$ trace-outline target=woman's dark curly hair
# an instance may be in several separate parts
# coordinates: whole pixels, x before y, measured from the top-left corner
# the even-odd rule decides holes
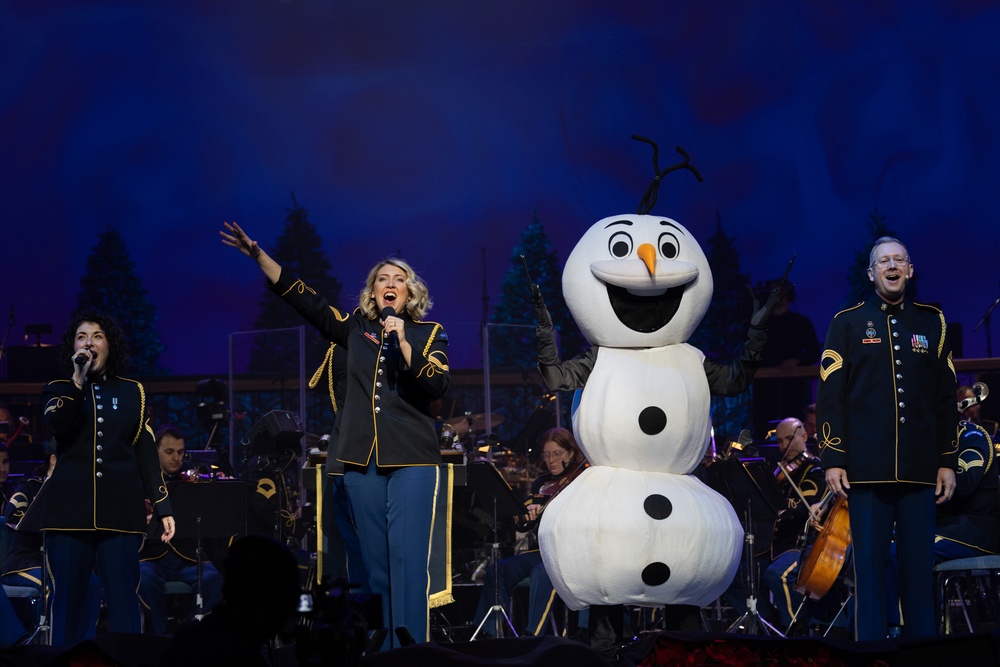
[[[105,371],[107,375],[119,375],[127,369],[129,362],[129,357],[126,340],[122,330],[112,316],[92,311],[79,311],[73,316],[69,325],[65,331],[61,345],[61,358],[69,364],[72,371],[72,360],[76,331],[83,322],[92,322],[99,325],[106,335],[109,352]]]

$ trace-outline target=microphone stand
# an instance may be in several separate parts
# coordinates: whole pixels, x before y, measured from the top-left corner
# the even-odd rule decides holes
[[[240,429],[242,433],[240,441],[242,447],[243,491],[243,508],[244,512],[243,521],[243,536],[247,535],[249,527],[249,505],[250,499],[248,486],[249,484],[249,458],[251,451],[251,443],[244,424],[245,415],[239,418]]]
[[[515,638],[519,636],[515,629],[513,624],[503,605],[500,601],[499,584],[499,572],[500,546],[498,532],[497,499],[493,497],[493,541],[490,545],[490,554],[493,577],[493,604],[490,609],[480,622],[469,641],[475,641],[492,615],[494,619],[494,638],[501,638],[503,634],[503,620]]]
[[[754,540],[753,525],[750,504],[748,501],[745,516],[745,545],[744,555],[746,570],[744,577],[744,583],[746,594],[746,612],[730,625],[726,632],[740,634],[786,637],[779,630],[765,620],[758,611],[756,594],[758,585],[757,566],[754,556]]]
[[[979,327],[985,325],[986,345],[987,355],[988,359],[993,357],[991,344],[990,321],[991,314],[1000,302],[1000,296],[999,296],[990,306],[983,317],[973,330],[978,331]]]

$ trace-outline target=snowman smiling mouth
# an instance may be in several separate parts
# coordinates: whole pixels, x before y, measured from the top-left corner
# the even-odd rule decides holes
[[[686,285],[680,285],[663,290],[647,291],[643,295],[622,287],[607,283],[607,293],[613,310],[619,321],[630,329],[642,333],[650,333],[658,330],[668,324],[679,309]]]

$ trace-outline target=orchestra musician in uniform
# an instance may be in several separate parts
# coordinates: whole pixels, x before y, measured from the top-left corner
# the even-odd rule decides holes
[[[821,461],[807,451],[807,434],[803,423],[795,418],[786,418],[777,425],[775,432],[781,457],[775,476],[787,499],[788,506],[779,513],[771,544],[771,563],[762,575],[761,582],[772,597],[772,603],[781,628],[786,629],[790,627],[804,595],[795,591],[803,545],[801,539],[810,520],[817,521],[816,514],[827,487]]]
[[[1000,553],[1000,505],[998,501],[998,470],[993,442],[985,429],[969,418],[972,407],[980,407],[977,399],[976,404],[966,409],[959,424],[958,437],[958,467],[954,497],[951,501],[937,507],[934,552],[935,562]],[[962,412],[962,401],[976,396],[969,387],[958,389],[959,411]]]
[[[166,582],[179,581],[188,585],[202,596],[201,610],[196,603],[191,606],[189,618],[197,613],[208,612],[222,598],[222,575],[206,556],[202,557],[201,585],[198,589],[198,541],[190,538],[177,538],[168,543],[146,539],[140,553],[140,601],[148,611],[152,633],[165,635],[167,627]],[[190,482],[199,480],[197,468],[188,468],[184,459],[186,450],[183,432],[175,426],[167,424],[156,432],[155,440],[161,469],[167,482]],[[203,553],[210,540],[204,540]]]
[[[545,431],[538,440],[542,443],[542,460],[547,470],[533,480],[529,499],[525,502],[527,513],[521,527],[532,531],[534,548],[502,560],[497,564],[499,603],[503,604],[510,599],[516,586],[527,577],[530,581],[528,618],[524,634],[538,635],[545,634],[556,593],[544,566],[537,543],[537,530],[538,522],[546,504],[563,488],[588,466],[574,437],[567,429],[556,427]],[[476,625],[485,618],[494,603],[494,568],[488,567],[474,621]]]

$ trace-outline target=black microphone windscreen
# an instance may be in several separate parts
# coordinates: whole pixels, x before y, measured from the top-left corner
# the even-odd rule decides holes
[[[396,316],[396,312],[394,308],[390,306],[387,306],[382,309],[381,314],[382,319],[384,323],[386,318]],[[397,350],[399,349],[399,339],[397,334],[395,331],[391,331],[388,336],[393,348]]]

